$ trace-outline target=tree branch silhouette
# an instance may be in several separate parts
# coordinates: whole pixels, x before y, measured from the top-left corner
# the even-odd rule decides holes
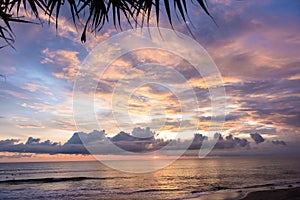
[[[121,28],[121,22],[124,18],[131,27],[143,27],[145,23],[149,25],[151,13],[155,11],[156,21],[156,25],[159,26],[160,16],[161,11],[165,12],[169,23],[173,29],[173,25],[172,12],[181,18],[184,23],[187,24],[188,15],[187,0],[174,0],[170,1],[166,0],[87,0],[0,0],[0,40],[4,45],[0,45],[0,49],[6,46],[12,46],[15,41],[15,37],[11,23],[37,23],[34,21],[41,21],[40,16],[45,14],[49,19],[49,24],[51,19],[55,19],[56,29],[58,28],[58,21],[62,9],[69,9],[74,26],[79,23],[83,23],[84,27],[81,36],[81,41],[86,42],[86,35],[87,31],[92,32],[97,32],[101,30],[104,25],[112,21],[115,28]],[[207,4],[206,0],[196,0],[196,2],[205,13],[211,17],[211,16],[207,8]],[[21,10],[32,14],[33,18],[30,18],[20,15]],[[193,4],[195,0],[190,0]]]

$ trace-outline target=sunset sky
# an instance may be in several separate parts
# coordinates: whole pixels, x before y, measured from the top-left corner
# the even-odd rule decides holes
[[[205,48],[218,67],[223,80],[226,92],[227,108],[227,115],[222,134],[225,136],[231,134],[236,137],[251,139],[249,134],[258,132],[268,141],[283,141],[289,146],[297,146],[300,142],[300,25],[300,2],[296,0],[246,0],[242,1],[228,0],[209,0],[208,5],[216,24],[198,7],[189,4],[191,22],[189,24],[196,40]],[[90,34],[85,44],[80,43],[81,26],[77,32],[70,17],[62,17],[59,22],[59,27],[56,32],[54,22],[49,27],[46,22],[44,25],[13,24],[16,37],[15,49],[8,47],[0,50],[0,74],[5,75],[7,80],[0,80],[0,140],[13,139],[20,139],[20,142],[26,142],[28,137],[39,138],[43,141],[48,140],[64,143],[77,131],[73,117],[72,97],[73,91],[73,86],[80,64],[93,48],[100,42],[121,31],[108,24],[95,36]],[[116,135],[121,130],[111,121],[111,113],[106,110],[110,98],[115,85],[123,72],[133,70],[138,63],[157,62],[172,66],[185,76],[198,97],[200,109],[196,113],[200,121],[199,126],[199,132],[206,130],[209,125],[211,112],[208,90],[201,76],[195,76],[192,67],[183,59],[162,51],[156,51],[147,50],[137,52],[123,57],[114,62],[104,75],[98,86],[95,100],[97,107],[96,112],[99,121],[106,122],[99,130],[105,129],[107,134]],[[130,99],[132,119],[134,123],[131,128],[140,126],[145,128],[150,119],[158,118],[162,111],[167,118],[163,127],[151,127],[154,131],[161,132],[163,138],[172,138],[167,135],[176,132],[180,113],[180,103],[168,89],[157,85],[152,87],[144,86],[137,89],[135,98]],[[184,24],[175,20],[174,14],[174,26],[177,31],[189,34]],[[170,28],[162,11],[161,27]],[[123,30],[129,29],[124,20]],[[155,17],[150,24],[155,26]],[[184,87],[183,83],[177,87]]]

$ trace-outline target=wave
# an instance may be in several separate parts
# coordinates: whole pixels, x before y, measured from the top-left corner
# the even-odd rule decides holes
[[[272,183],[266,184],[256,185],[248,186],[240,188],[241,189],[253,189],[258,188],[273,187],[278,187],[290,185],[299,185],[300,183],[300,181],[296,181],[292,182],[284,182]],[[235,189],[239,189],[237,188],[232,188]]]
[[[125,179],[130,177],[127,177],[89,177],[62,177],[64,178],[59,177],[55,177],[53,178],[46,178],[28,179],[22,179],[4,180],[0,181],[0,184],[29,184],[44,183],[63,182],[75,181],[94,180],[99,180],[118,179]]]
[[[122,194],[129,194],[142,193],[146,193],[161,192],[169,192],[176,191],[180,191],[180,189],[143,189],[141,190],[127,191],[117,192],[115,193]]]
[[[79,173],[86,172],[86,170],[62,170],[58,171],[54,170],[45,170],[39,169],[37,170],[7,170],[0,172],[0,175],[5,175],[10,174],[14,175],[15,174],[21,175],[36,174],[54,174],[61,173],[59,174],[66,173]],[[89,170],[89,172],[97,172],[106,171],[101,169],[99,170]]]

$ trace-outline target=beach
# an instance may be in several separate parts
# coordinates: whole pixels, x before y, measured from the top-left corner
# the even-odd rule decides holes
[[[290,185],[283,188],[281,185],[280,189],[276,188],[277,189],[269,189],[257,188],[257,190],[227,190],[217,191],[213,193],[207,193],[209,194],[204,193],[192,196],[186,199],[199,200],[252,200],[300,200],[300,186],[294,187]]]
[[[295,187],[291,185],[284,185],[286,186],[281,186],[276,188],[270,187],[272,188],[257,188],[234,190],[231,189],[227,190],[222,190],[211,193],[204,193],[194,194],[194,195],[187,198],[185,199],[200,200],[212,200],[210,199],[217,200],[300,200],[300,186],[298,185]]]
[[[240,200],[300,200],[300,187],[296,187],[294,188],[276,189],[272,190],[268,190],[251,192],[245,197]]]

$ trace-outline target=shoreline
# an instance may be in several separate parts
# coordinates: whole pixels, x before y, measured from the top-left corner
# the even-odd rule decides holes
[[[210,199],[219,200],[274,200],[300,200],[300,185],[298,181],[296,184],[289,184],[274,186],[261,187],[253,188],[228,189],[220,190],[219,191],[203,192],[195,193],[183,199],[200,200],[212,200]]]
[[[275,200],[300,200],[300,187],[294,187],[292,186],[288,188],[282,188],[266,190],[258,191],[253,191],[248,193],[245,197],[239,198],[239,200],[266,200],[270,199]]]

